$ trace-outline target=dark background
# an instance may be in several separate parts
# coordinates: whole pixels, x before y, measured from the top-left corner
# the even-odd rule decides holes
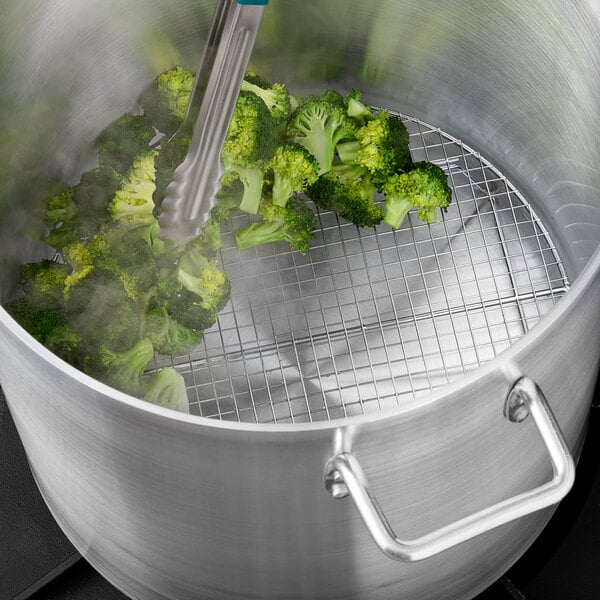
[[[124,596],[94,571],[69,543],[51,517],[36,488],[4,398],[0,392],[0,600],[127,600]],[[596,600],[600,598],[600,457],[596,443],[600,435],[600,386],[598,384],[591,412],[588,433],[578,466],[575,487],[560,505],[550,523],[529,550],[509,572],[480,596],[476,600]]]

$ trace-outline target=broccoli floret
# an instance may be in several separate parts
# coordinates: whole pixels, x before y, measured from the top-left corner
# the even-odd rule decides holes
[[[244,166],[224,161],[225,173],[221,181],[222,184],[226,186],[233,182],[235,178],[239,179],[243,185],[244,191],[242,199],[240,203],[239,208],[247,213],[254,214],[258,213],[258,208],[263,191],[263,187],[265,179],[264,166]]]
[[[124,350],[140,339],[141,324],[137,302],[130,298],[121,280],[112,273],[96,266],[86,276],[81,278],[70,287],[68,295],[65,299],[65,311],[91,353],[95,352],[104,344],[116,351]]]
[[[203,330],[192,329],[177,322],[169,313],[166,303],[159,304],[153,301],[144,316],[143,335],[151,340],[153,346],[158,353],[168,355],[188,353],[199,344],[203,336]]]
[[[136,157],[121,187],[116,192],[108,207],[109,212],[114,220],[122,222],[128,226],[137,227],[139,219],[143,220],[147,215],[153,215],[154,205],[152,196],[155,189],[155,159],[157,152],[153,150]]]
[[[233,185],[227,188],[221,188],[216,196],[215,206],[212,207],[210,214],[210,220],[217,223],[222,224],[230,220],[233,211],[239,207],[239,202],[241,198],[243,191],[237,194],[235,189],[236,185],[235,182]],[[240,187],[243,185],[239,182]]]
[[[215,260],[207,258],[198,248],[192,247],[187,249],[180,259],[177,270],[177,279],[182,286],[199,297],[199,305],[206,310],[217,313],[226,305],[230,296],[230,283],[224,272],[217,268]]]
[[[99,374],[105,382],[120,390],[131,394],[138,395],[143,391],[141,377],[154,355],[154,350],[151,341],[144,337],[128,349],[118,352],[111,349],[107,346],[102,347],[99,354],[99,364],[104,372]]]
[[[273,174],[272,200],[275,205],[284,207],[292,194],[304,191],[307,186],[315,182],[318,176],[319,167],[315,158],[304,146],[295,143],[277,146],[270,164]]]
[[[93,269],[93,256],[87,241],[79,240],[70,244],[63,249],[63,256],[66,263],[71,270],[65,279],[64,286],[64,297],[68,299],[72,287],[82,280],[86,278]]]
[[[243,91],[239,93],[224,144],[223,151],[236,163],[252,163],[270,159],[277,143],[276,128],[274,121],[264,102],[254,93]]]
[[[279,122],[288,117],[291,111],[290,95],[285,85],[278,83],[271,84],[252,73],[248,73],[241,84],[241,90],[252,92],[259,96],[268,107],[274,119]]]
[[[46,207],[45,222],[49,230],[44,240],[48,245],[58,250],[79,238],[79,230],[77,224],[77,206],[73,198],[75,191],[71,188],[67,188],[63,189],[54,194],[48,199]]]
[[[375,117],[371,108],[362,102],[362,94],[358,89],[354,88],[348,95],[346,99],[347,111],[348,116],[354,119],[362,126],[367,122],[373,120]]]
[[[137,157],[127,175],[121,187],[115,194],[108,207],[108,212],[114,221],[118,222],[130,232],[134,232],[150,246],[156,254],[164,251],[164,245],[158,236],[159,230],[159,224],[154,215],[154,206],[153,194],[155,190],[155,159],[158,152],[151,150]]]
[[[335,168],[331,171],[320,176],[318,180],[306,190],[307,195],[322,209],[332,211],[340,217],[354,224],[358,227],[373,227],[380,223],[383,218],[383,206],[374,203],[376,189],[369,176],[365,173],[363,168],[353,165],[348,168]]]
[[[329,89],[319,95],[310,95],[304,98],[301,103],[316,101],[323,101],[331,104],[337,106],[346,110],[347,106],[344,97],[336,90]]]
[[[230,293],[229,281],[227,280],[219,297],[219,301],[217,305],[221,307],[217,310],[214,308],[206,308],[207,305],[204,300],[195,293],[180,285],[178,293],[171,296],[168,301],[168,309],[169,313],[178,323],[195,331],[203,331],[209,328],[216,322],[218,315],[218,311],[222,309],[229,299]]]
[[[280,241],[286,241],[292,249],[305,254],[310,246],[310,242],[314,236],[315,220],[314,214],[301,197],[294,195],[288,201],[285,207],[275,205],[266,197],[261,203],[259,213],[262,219],[252,223],[234,233],[238,249],[245,249],[268,243],[272,243]]]
[[[315,96],[301,104],[290,117],[288,125],[287,134],[291,140],[304,146],[316,159],[319,165],[319,174],[329,171],[333,163],[336,146],[342,141],[352,137],[356,129],[355,123],[348,117],[344,106]]]
[[[101,166],[111,167],[120,174],[125,175],[133,164],[134,159],[148,149],[150,143],[156,135],[155,130],[144,115],[129,115],[119,119],[110,125],[99,137],[99,161]]]
[[[110,202],[116,192],[122,184],[122,177],[110,166],[102,166],[83,173],[78,184],[73,189],[73,199],[77,209],[77,227],[78,237],[87,237],[94,234],[105,224],[112,220],[107,210]]]
[[[173,256],[164,255],[162,263],[158,270],[156,285],[153,294],[142,308],[144,314],[156,314],[158,308],[166,310],[170,318],[181,326],[188,328],[189,341],[198,343],[204,330],[212,326],[216,320],[219,312],[229,300],[231,290],[229,281],[223,272],[217,269],[211,248],[205,245],[205,241],[199,237],[193,239],[184,246],[183,251],[175,260]]]
[[[220,223],[210,218],[203,226],[198,235],[185,243],[179,250],[179,268],[183,265],[189,271],[193,273],[198,273],[206,264],[203,259],[214,259],[217,251],[222,247],[223,243],[220,231]]]
[[[427,223],[436,220],[438,207],[445,212],[451,201],[452,194],[444,171],[435,164],[427,162],[414,163],[414,168],[406,173],[396,174],[389,178],[383,187],[386,207],[384,221],[394,229],[399,227],[409,210],[416,207],[418,217]]]
[[[341,161],[345,163],[356,163],[368,169],[375,183],[378,187],[382,186],[386,179],[396,173],[408,170],[411,165],[411,160],[409,144],[409,134],[401,118],[381,109],[375,118],[369,121],[355,132],[355,140],[345,142],[337,145],[337,151]]]
[[[194,75],[179,65],[159,75],[141,97],[140,102],[147,120],[161,132],[170,133],[175,131],[184,118],[194,83]]]
[[[152,249],[144,239],[136,236],[132,237],[126,229],[119,227],[107,228],[89,240],[88,246],[94,268],[102,268],[116,276],[122,283],[129,297],[134,298],[145,292],[154,285],[156,277],[156,258]]]
[[[24,264],[21,268],[21,285],[24,292],[29,301],[35,306],[49,308],[59,308],[63,303],[65,282],[71,271],[69,266],[53,260],[45,259],[37,262]]]
[[[195,239],[195,243],[202,245],[206,256],[210,257],[214,256],[219,249],[223,247],[224,243],[221,233],[221,223],[217,220],[211,217],[202,227],[199,233]]]
[[[190,411],[184,377],[172,367],[166,367],[155,373],[150,376],[145,385],[145,389],[144,400],[163,407],[186,413]]]
[[[242,182],[244,191],[239,207],[246,212],[253,214],[257,213],[263,188],[266,165],[273,155],[277,142],[277,130],[276,123],[264,102],[254,92],[242,91],[238,96],[233,114],[223,146],[221,156],[225,171],[221,181],[224,186],[230,186],[238,179]]]
[[[16,321],[35,338],[52,352],[76,367],[81,366],[80,362],[82,355],[80,351],[81,337],[69,321],[66,315],[57,307],[42,307],[31,301],[30,297],[21,297],[7,305],[7,310]]]

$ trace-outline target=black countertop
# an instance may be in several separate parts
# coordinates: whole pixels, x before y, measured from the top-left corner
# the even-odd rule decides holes
[[[0,397],[0,529],[2,536],[0,555],[0,600],[126,600],[125,596],[100,576],[81,558],[56,526],[36,489],[4,399]],[[600,386],[598,386],[586,440],[578,467],[574,488],[558,508],[552,520],[530,549],[508,573],[475,600],[597,600],[600,596],[600,458],[597,441],[600,437]]]

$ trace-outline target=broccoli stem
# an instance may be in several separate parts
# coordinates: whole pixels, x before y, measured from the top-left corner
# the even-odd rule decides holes
[[[360,148],[360,141],[349,141],[347,142],[343,142],[338,144],[336,148],[339,156],[342,163],[349,164],[356,162],[357,154]]]
[[[386,208],[384,218],[384,222],[394,229],[397,229],[401,224],[409,211],[414,206],[409,197],[388,197],[385,204]]]
[[[245,212],[252,214],[257,214],[261,198],[264,179],[264,173],[261,168],[241,167],[236,167],[239,173],[239,178],[243,185],[243,194],[239,208]]]
[[[375,119],[375,117],[372,111],[369,107],[359,100],[350,96],[347,101],[347,113],[350,117],[354,118],[363,124],[367,121]]]
[[[272,192],[272,201],[275,206],[285,207],[294,190],[289,179],[278,176],[276,172],[274,176]]]
[[[100,352],[100,357],[106,371],[106,376],[108,383],[121,390],[134,395],[139,393],[141,386],[141,376],[154,354],[154,349],[151,341],[147,338],[143,338],[128,350],[121,352],[114,352],[104,346]]]
[[[182,412],[189,412],[189,408],[185,382],[181,374],[171,367],[167,367],[153,374],[148,380],[146,392],[144,396],[144,400],[163,407],[168,408]]]
[[[312,131],[310,137],[303,137],[297,141],[306,148],[315,158],[319,166],[319,174],[323,174],[331,169],[335,152],[335,148],[332,144],[331,136],[330,132],[323,127],[315,127]]]
[[[236,245],[240,249],[245,249],[250,248],[264,244],[285,240],[283,233],[283,223],[279,221],[268,222],[266,221],[258,221],[251,224],[235,232]]]

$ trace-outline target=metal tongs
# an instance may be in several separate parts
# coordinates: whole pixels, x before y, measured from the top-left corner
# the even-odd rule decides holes
[[[161,236],[165,241],[178,245],[197,235],[201,227],[208,219],[219,189],[223,168],[220,158],[221,151],[266,5],[269,0],[218,0],[201,65],[197,73],[190,99],[183,122],[170,140],[193,125],[193,131],[188,152],[184,160],[174,171],[173,180],[167,187],[159,218]]]

